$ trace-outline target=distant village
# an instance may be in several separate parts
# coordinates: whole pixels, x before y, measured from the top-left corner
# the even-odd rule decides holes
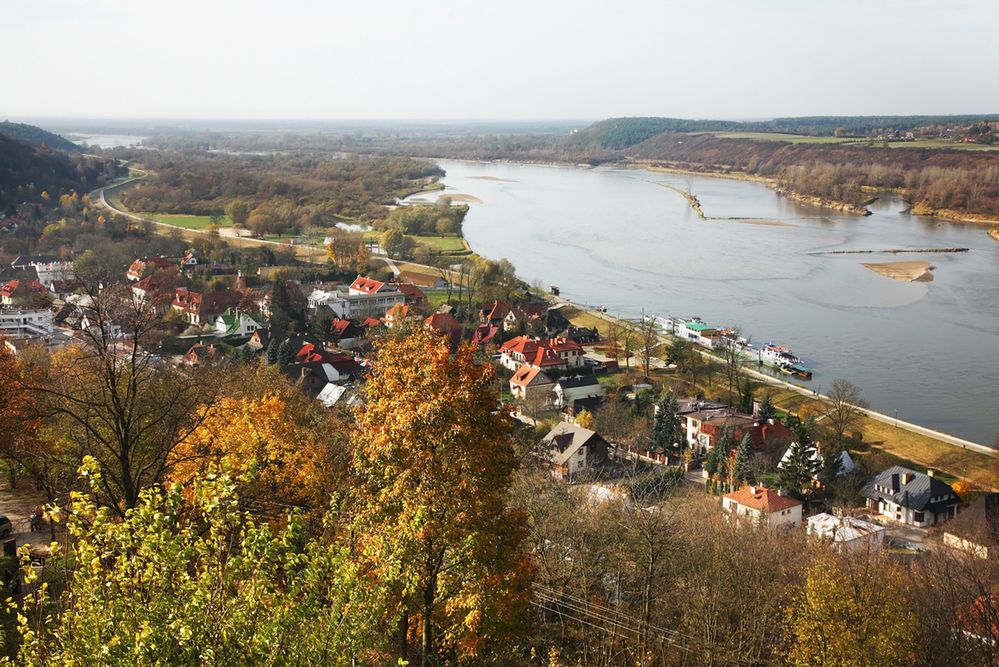
[[[967,507],[951,485],[929,472],[894,464],[867,477],[858,491],[862,504],[815,503],[779,483],[784,466],[796,465],[817,491],[830,481],[819,472],[832,469],[835,476],[856,475],[855,463],[847,449],[827,449],[821,442],[804,443],[767,400],[758,398],[736,407],[697,396],[655,395],[653,383],[634,382],[623,388],[624,402],[653,401],[656,419],[672,422],[672,441],[636,448],[600,431],[597,420],[620,371],[618,354],[611,352],[597,329],[575,325],[564,314],[565,302],[525,292],[514,300],[475,304],[470,311],[461,301],[441,298],[453,289],[444,275],[401,270],[387,281],[359,275],[350,283],[304,283],[268,275],[264,287],[252,287],[244,274],[210,282],[210,288],[194,290],[189,277],[212,273],[192,250],[179,257],[137,257],[119,279],[127,283],[136,302],[153,307],[173,333],[155,353],[165,362],[184,367],[260,361],[275,365],[305,392],[330,409],[362,404],[364,378],[371,368],[373,344],[381,336],[402,335],[416,326],[429,329],[457,344],[472,343],[501,378],[499,406],[528,428],[545,427],[538,452],[556,478],[586,490],[595,499],[626,496],[623,489],[637,476],[669,476],[719,497],[719,510],[734,520],[782,530],[803,530],[842,549],[899,547],[919,550],[940,544],[987,556],[994,547],[980,538],[982,525],[999,535],[999,494],[986,494]],[[45,255],[16,258],[0,275],[0,332],[12,353],[40,344],[52,349],[76,343],[95,326],[112,327],[101,335],[121,336],[113,323],[94,320],[93,295],[87,294],[68,259]],[[661,330],[708,349],[718,346],[719,333],[696,320],[678,320]],[[301,310],[306,327],[274,326],[289,308]],[[752,475],[738,474],[740,456],[754,459]]]

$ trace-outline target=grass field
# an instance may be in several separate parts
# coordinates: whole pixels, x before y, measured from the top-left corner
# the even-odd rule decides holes
[[[761,141],[784,141],[794,143],[847,143],[864,141],[863,139],[853,138],[843,138],[823,136],[810,136],[776,133],[754,132],[720,132],[713,135],[718,138],[747,139]]]
[[[441,252],[454,253],[466,252],[468,249],[463,239],[457,236],[447,236],[443,237],[437,236],[409,236],[416,244],[430,247]]]
[[[999,150],[999,145],[972,144],[966,143],[959,143],[946,139],[930,139],[911,141],[888,142],[889,148],[908,148],[912,149],[943,148],[959,150],[982,151],[990,151]]]
[[[172,214],[148,213],[142,213],[141,215],[165,224],[173,225],[187,229],[198,230],[202,230],[208,227],[211,223],[210,216],[200,215]],[[232,222],[228,216],[222,216],[219,227],[232,227]]]

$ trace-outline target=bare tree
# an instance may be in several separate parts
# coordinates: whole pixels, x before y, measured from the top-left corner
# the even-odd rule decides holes
[[[837,447],[842,447],[850,430],[856,428],[860,421],[868,404],[861,396],[860,390],[857,386],[845,379],[837,379],[832,382],[832,387],[828,395],[831,405],[830,409],[825,416],[825,420],[833,437],[833,441]]]
[[[663,346],[655,320],[649,316],[649,318],[643,317],[639,325],[637,333],[639,355],[642,363],[643,371],[647,378],[651,372],[651,363],[653,358],[660,353]]]
[[[736,398],[736,393],[741,380],[746,358],[736,339],[739,331],[735,330],[732,338],[724,338],[719,351],[722,359],[722,372],[727,383],[728,403],[730,407],[734,406]]]

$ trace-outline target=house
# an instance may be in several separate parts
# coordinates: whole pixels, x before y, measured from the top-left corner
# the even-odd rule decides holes
[[[125,275],[129,281],[136,282],[159,271],[174,268],[174,263],[167,259],[162,257],[147,257],[135,259],[130,265]]]
[[[596,377],[592,375],[577,375],[570,377],[564,377],[558,380],[553,389],[555,396],[553,403],[558,409],[572,405],[579,399],[603,397],[606,393],[606,389],[598,382]]]
[[[412,283],[405,282],[397,283],[398,290],[403,294],[405,300],[405,304],[413,308],[420,309],[426,308],[428,304],[428,300],[424,292],[418,287]]]
[[[907,525],[922,527],[932,526],[955,516],[960,500],[949,485],[931,475],[923,474],[901,466],[896,465],[888,468],[872,478],[860,493],[868,500],[866,504],[869,510]]]
[[[179,268],[181,271],[192,270],[196,269],[198,265],[198,261],[195,253],[192,248],[184,253],[179,262]]]
[[[847,515],[841,516],[836,516],[826,513],[821,513],[807,518],[807,531],[808,535],[824,541],[830,542],[837,551],[843,552],[866,551],[878,551],[883,547],[886,530],[883,526],[858,518]]]
[[[727,494],[722,499],[722,509],[736,521],[747,520],[755,524],[784,529],[793,528],[802,522],[802,502],[790,497],[782,490],[777,490],[759,486],[746,486],[738,490]]]
[[[691,341],[706,348],[713,349],[721,340],[721,333],[718,328],[706,324],[698,318],[693,318],[689,319],[679,319],[673,320],[672,325],[674,334],[679,338]]]
[[[180,312],[190,324],[199,325],[215,322],[216,318],[227,309],[238,307],[242,301],[242,294],[231,290],[203,294],[189,290],[185,287],[177,287],[170,307]]]
[[[267,348],[270,342],[269,332],[265,329],[258,329],[252,333],[249,340],[245,345],[254,351],[258,352]]]
[[[336,318],[331,321],[331,338],[333,343],[344,349],[352,349],[357,347],[361,344],[365,331],[364,327],[357,324],[350,320],[341,318]]]
[[[73,279],[71,280],[53,280],[48,285],[49,292],[56,298],[63,299],[67,296],[74,293],[83,287],[83,282]]]
[[[346,394],[346,398],[342,403],[348,407],[352,407],[361,403],[356,394],[348,394],[348,389],[345,385],[331,384],[326,385],[315,398],[319,401],[327,408],[331,408],[339,403]]]
[[[602,437],[593,431],[568,422],[560,422],[542,439],[542,452],[553,465],[553,473],[558,479],[573,480],[582,473],[598,468],[608,461],[608,453],[612,446]]]
[[[735,443],[739,442],[741,431],[757,424],[756,420],[751,416],[725,406],[718,408],[712,406],[682,415],[688,445],[700,453],[705,453],[714,448],[723,432],[727,430],[731,432]]]
[[[483,347],[494,340],[499,331],[499,327],[492,324],[484,323],[476,327],[472,333],[472,343],[480,347]]]
[[[550,377],[539,369],[528,365],[524,365],[515,372],[509,383],[511,393],[516,398],[525,400],[536,397],[547,397],[553,388],[554,384]]]
[[[0,233],[5,232],[12,232],[17,230],[19,226],[26,224],[27,220],[19,215],[9,216],[4,216],[0,213]]]
[[[367,317],[382,317],[393,306],[405,303],[406,298],[396,285],[358,276],[350,286],[331,291],[313,292],[309,298],[310,307],[314,309],[329,308],[337,318],[350,319],[359,319]]]
[[[294,382],[300,386],[304,391],[312,396],[318,396],[324,388],[331,383],[344,381],[349,378],[342,375],[329,363],[321,361],[312,361],[308,362],[296,362],[282,368],[283,372]]]
[[[950,548],[967,552],[983,559],[995,559],[999,552],[999,493],[987,493],[963,510],[952,521],[948,522],[946,530],[943,535],[943,543]]]
[[[536,322],[540,322],[545,311],[544,304],[538,303],[530,303],[511,307],[502,321],[504,330],[511,331],[522,325],[526,328],[530,324]]]
[[[511,370],[515,370],[522,364],[529,364],[541,369],[564,370],[583,366],[583,348],[578,344],[565,338],[535,338],[527,336],[518,336],[506,342],[500,349],[500,363],[505,367]]]
[[[450,338],[452,345],[457,345],[460,341],[462,336],[463,328],[460,322],[452,315],[448,313],[435,313],[425,318],[424,323],[425,327],[442,335]]]
[[[481,323],[493,324],[498,326],[502,324],[511,310],[510,304],[504,301],[497,300],[482,307],[479,312],[479,319]]]
[[[133,283],[132,290],[134,297],[139,304],[151,304],[156,311],[161,314],[169,308],[178,284],[182,280],[176,270],[172,266],[168,269],[155,272],[148,275]]]
[[[265,327],[262,318],[258,315],[236,309],[228,309],[215,319],[215,328],[220,337],[244,338],[250,336],[254,332]]]
[[[561,336],[566,338],[581,345],[596,343],[600,340],[598,331],[594,328],[578,327],[574,326],[570,326],[560,333]]]
[[[557,332],[565,331],[571,326],[570,322],[561,311],[562,304],[549,308],[544,315],[546,334],[552,336],[557,335]]]
[[[404,303],[397,303],[389,308],[385,314],[383,321],[386,327],[390,329],[403,326],[414,317],[410,314],[410,307]]]
[[[406,270],[399,272],[397,277],[400,282],[405,282],[410,283],[422,289],[437,290],[443,290],[448,288],[448,282],[443,277],[435,275]]]
[[[855,464],[848,451],[844,449],[839,453],[838,457],[840,461],[840,471],[837,476],[841,476],[852,472],[855,468]],[[811,459],[818,469],[824,464],[824,458],[819,448],[815,447],[812,451]],[[777,466],[778,470],[783,467],[791,456],[791,448],[789,445]],[[818,472],[813,477],[813,479],[818,479]]]
[[[42,264],[54,262],[58,262],[60,258],[54,255],[43,255],[25,256],[19,256],[12,261],[10,265],[12,268],[24,270],[33,267],[37,264]]]
[[[206,344],[204,341],[197,341],[185,354],[183,358],[183,364],[190,367],[202,366],[208,364],[216,363],[224,359],[224,353],[222,348],[213,343]]]
[[[0,286],[0,303],[7,306],[42,307],[47,305],[48,289],[37,280],[30,280],[12,279]]]

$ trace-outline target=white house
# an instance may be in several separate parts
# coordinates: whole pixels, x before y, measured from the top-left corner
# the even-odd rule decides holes
[[[555,385],[553,389],[555,395],[554,404],[556,408],[561,408],[567,405],[571,405],[577,400],[589,398],[603,397],[606,393],[605,387],[599,383],[594,375],[582,375],[571,377],[561,378]]]
[[[307,297],[310,309],[329,308],[337,318],[350,319],[362,319],[366,317],[382,317],[393,306],[405,303],[405,296],[396,285],[359,276],[347,289],[327,290],[315,290]]]
[[[676,318],[671,323],[673,333],[678,337],[710,349],[713,349],[721,339],[720,332],[718,328],[708,325],[697,318],[684,319]]]
[[[215,323],[215,328],[219,336],[224,337],[235,337],[240,338],[249,337],[254,332],[264,327],[262,320],[257,315],[236,309],[235,311],[230,309],[225,311],[216,318]]]
[[[855,468],[855,464],[848,452],[844,449],[838,456],[840,463],[840,471],[837,476],[841,476],[852,472]],[[820,467],[824,464],[824,458],[817,448],[812,448],[811,460]],[[791,447],[788,447],[778,464],[778,469],[782,469],[791,456]],[[812,479],[818,479],[817,472]]]
[[[802,520],[802,502],[788,496],[785,492],[758,486],[747,486],[722,497],[722,509],[736,521],[749,521],[755,524],[784,529],[798,526]]]
[[[849,551],[879,550],[884,546],[885,527],[859,518],[848,516],[836,516],[826,513],[821,513],[808,518],[807,523],[807,535],[832,543],[834,548],[842,552]]]
[[[607,459],[609,445],[600,435],[593,431],[568,422],[560,422],[542,439],[542,450],[554,466],[553,474],[560,479],[574,479],[578,474],[603,464]]]
[[[52,313],[48,308],[36,309],[0,308],[0,333],[3,337],[16,338],[44,338],[50,336],[53,332],[53,318]]]
[[[73,264],[71,261],[41,261],[32,263],[36,271],[39,282],[48,289],[54,281],[71,281],[75,278]]]

